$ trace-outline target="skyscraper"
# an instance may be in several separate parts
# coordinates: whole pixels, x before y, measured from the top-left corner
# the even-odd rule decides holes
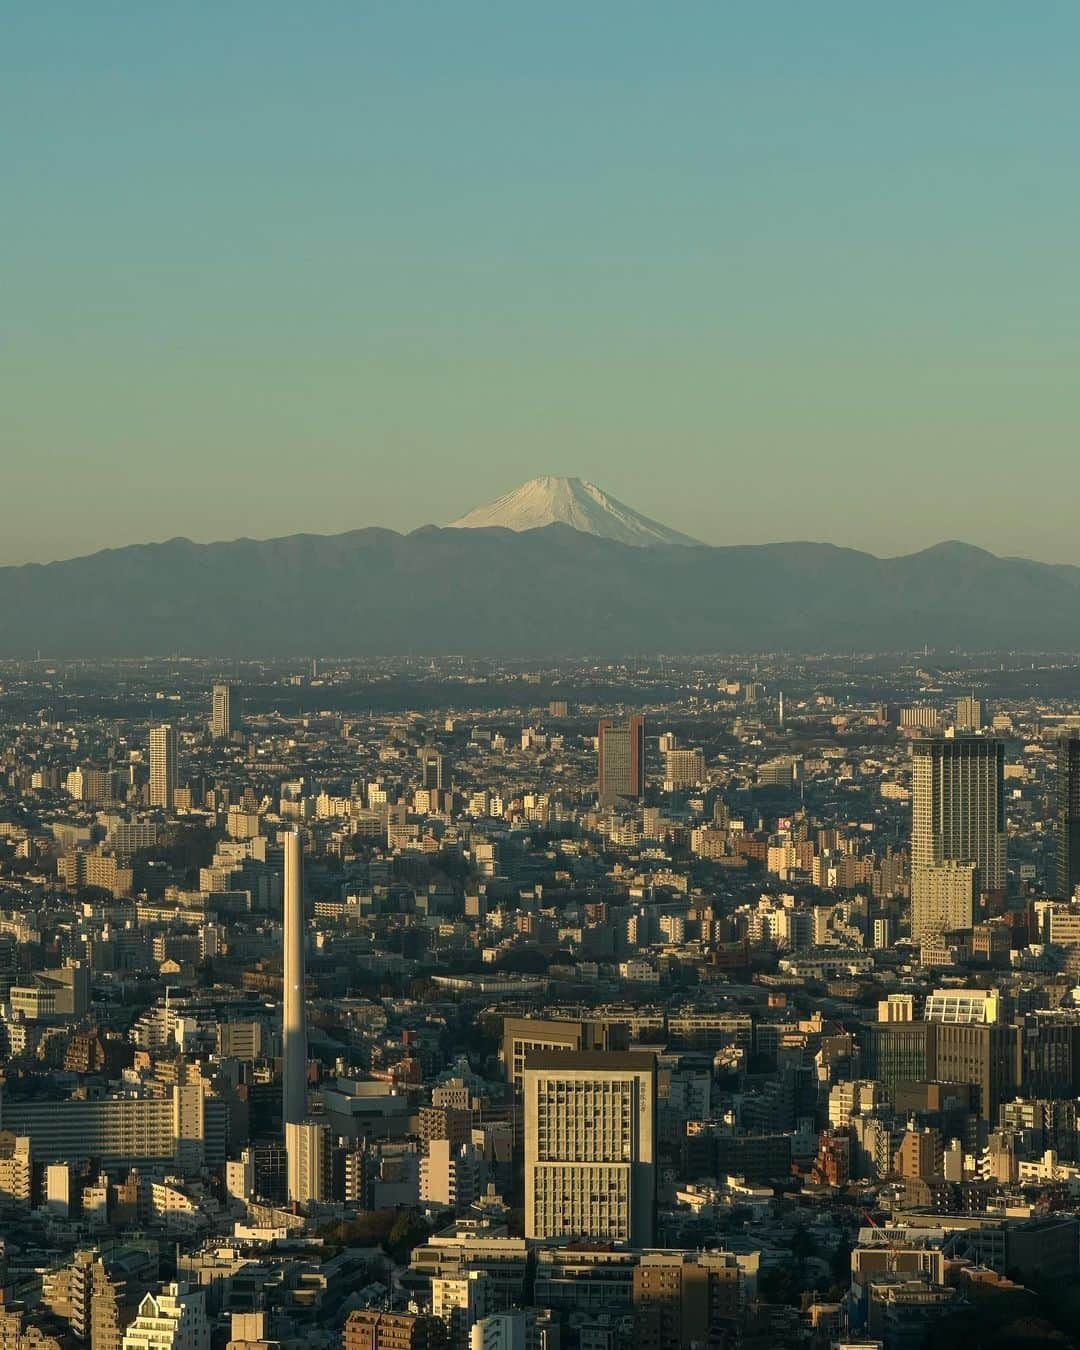
[[[226,683],[215,683],[212,689],[212,711],[210,728],[213,739],[229,739],[232,730],[231,717],[231,686]]]
[[[1057,745],[1057,762],[1055,815],[1056,837],[1056,872],[1057,892],[1063,898],[1071,898],[1080,880],[1080,738],[1065,734]]]
[[[149,739],[150,771],[149,799],[151,805],[168,810],[174,807],[178,776],[177,731],[172,724],[162,723],[151,727]]]
[[[944,864],[973,863],[977,866],[977,890],[1000,895],[1006,888],[1006,835],[1004,815],[1004,747],[1000,741],[976,736],[926,739],[913,744],[912,913],[928,928],[944,929],[946,916],[931,913],[937,901],[944,898],[947,890],[935,882],[931,870]]]
[[[625,725],[617,725],[609,719],[601,720],[598,727],[598,792],[601,806],[614,806],[621,800],[640,801],[644,795],[645,779],[645,718],[639,714],[630,717]]]
[[[657,1175],[655,1146],[656,1064],[651,1052],[538,1051],[528,1054],[525,1064],[525,1234],[527,1238],[563,1237],[626,1243],[646,1248],[654,1243]]]
[[[284,949],[283,972],[283,1127],[287,1135],[289,1125],[303,1123],[307,1116],[307,1055],[305,1009],[305,977],[303,879],[303,857],[300,835],[295,831],[288,831],[284,838]]]

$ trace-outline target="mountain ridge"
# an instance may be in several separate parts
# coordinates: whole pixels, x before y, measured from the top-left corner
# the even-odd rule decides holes
[[[603,656],[647,652],[915,650],[926,642],[945,647],[1065,649],[1080,628],[1080,568],[1004,558],[967,545],[962,555],[933,548],[891,559],[812,540],[772,544],[646,548],[612,541],[558,523],[530,530],[425,526],[406,534],[374,526],[335,535],[299,534],[263,541],[247,538],[203,544],[184,539],[106,549],[83,558],[0,568],[0,656],[125,656],[186,655],[291,656],[318,651],[342,656],[423,654],[466,650],[482,656]]]

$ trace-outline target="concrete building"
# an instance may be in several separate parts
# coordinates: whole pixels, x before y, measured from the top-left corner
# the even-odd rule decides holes
[[[978,870],[976,862],[949,861],[913,868],[912,882],[911,933],[915,941],[924,942],[943,935],[947,932],[961,930],[969,931],[975,926],[978,910]]]
[[[205,1294],[201,1291],[190,1291],[185,1284],[170,1283],[158,1294],[147,1294],[140,1303],[138,1313],[125,1332],[122,1344],[124,1350],[210,1350],[210,1330],[205,1307]]]
[[[705,780],[705,762],[703,753],[700,749],[686,748],[682,749],[672,748],[665,753],[665,784],[676,790],[691,787]]]
[[[644,795],[645,777],[645,718],[635,714],[623,725],[617,725],[608,719],[601,720],[598,727],[598,792],[600,804],[606,807],[615,806],[621,801],[640,801]]]
[[[328,1126],[322,1122],[309,1120],[300,1122],[285,1122],[285,1137],[287,1157],[288,1201],[301,1205],[322,1204],[330,1200],[331,1174],[331,1134]]]
[[[946,863],[975,864],[978,891],[1002,895],[1006,886],[1006,834],[1004,814],[1004,746],[1000,741],[976,736],[958,736],[952,739],[935,737],[913,744],[912,913],[927,913],[927,874]]]
[[[33,1168],[31,1140],[28,1136],[15,1134],[9,1131],[0,1131],[0,1211],[15,1209],[21,1210],[29,1209],[32,1196]]]
[[[481,1318],[473,1324],[470,1333],[469,1350],[527,1350],[527,1326],[525,1312],[517,1311],[496,1313]]]
[[[178,784],[178,740],[175,726],[166,723],[151,726],[149,738],[150,775],[149,800],[151,806],[172,810],[175,805],[175,797]]]
[[[88,1010],[90,998],[90,969],[85,963],[74,962],[62,968],[37,972],[12,985],[9,992],[9,1003],[13,1012],[29,1021],[68,1020],[82,1017]]]
[[[226,1158],[229,1108],[225,1099],[205,1096],[202,1082],[189,1085],[175,1085],[165,1098],[122,1096],[94,1099],[71,1098],[60,1101],[0,1099],[0,1127],[32,1138],[35,1164],[96,1159],[109,1169],[156,1163],[194,1171],[205,1165],[223,1164]]]
[[[1080,883],[1080,738],[1072,735],[1063,735],[1057,745],[1055,788],[1056,882],[1057,894],[1064,899],[1071,899]]]
[[[210,725],[211,734],[214,739],[227,739],[231,736],[232,728],[231,687],[227,682],[215,683],[212,690],[212,709]]]
[[[656,1090],[656,1058],[649,1052],[583,1052],[538,1050],[527,1056],[525,1067],[525,1221],[527,1238],[569,1237],[651,1246],[654,1242],[657,1176],[655,1146]]]
[[[481,1193],[484,1179],[484,1165],[482,1153],[470,1142],[457,1145],[449,1139],[442,1138],[429,1141],[428,1152],[420,1159],[420,1174],[419,1193],[421,1201],[451,1209],[460,1214],[466,1210]]]
[[[346,1320],[342,1336],[343,1350],[447,1350],[449,1342],[445,1323],[437,1317],[423,1314],[389,1312],[372,1309],[353,1311]]]

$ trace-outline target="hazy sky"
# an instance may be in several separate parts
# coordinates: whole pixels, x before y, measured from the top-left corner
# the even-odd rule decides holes
[[[646,513],[713,543],[814,537],[893,554],[955,536],[1001,551],[1080,563],[1080,294],[1080,106],[1076,98],[1080,8],[1073,0],[875,3],[588,0],[287,0],[37,0],[7,8],[0,50],[3,180],[0,230],[0,562],[40,560],[177,534],[209,538],[442,522],[538,473],[583,475]]]

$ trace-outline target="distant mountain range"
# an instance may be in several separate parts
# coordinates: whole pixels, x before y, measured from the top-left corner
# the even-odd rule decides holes
[[[196,544],[184,539],[112,550],[60,563],[0,568],[0,657],[213,655],[245,657],[453,653],[544,658],[664,652],[910,650],[922,647],[1067,650],[1080,647],[1080,568],[1004,558],[955,541],[892,560],[816,542],[718,548],[666,542],[640,547],[558,522],[534,528],[428,526],[405,535],[376,527],[337,535]],[[580,485],[601,515],[613,512],[619,526],[646,519]]]

